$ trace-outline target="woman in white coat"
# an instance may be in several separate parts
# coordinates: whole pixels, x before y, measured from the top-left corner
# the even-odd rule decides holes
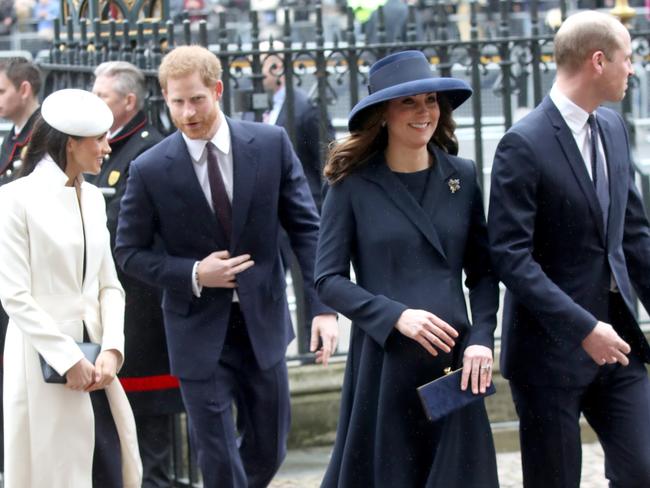
[[[105,136],[113,121],[110,109],[97,97],[83,90],[60,90],[46,98],[23,163],[22,177],[0,188],[0,299],[10,318],[4,352],[5,378],[4,384],[5,488],[135,488],[141,485],[141,468],[133,414],[116,374],[123,362],[123,327],[124,293],[117,278],[110,248],[103,197],[97,188],[83,181],[82,172],[99,173],[103,157],[111,151]],[[39,360],[39,353],[60,374],[66,376],[66,384],[45,383]],[[101,344],[101,351],[94,364],[87,360],[76,343],[85,340]]]

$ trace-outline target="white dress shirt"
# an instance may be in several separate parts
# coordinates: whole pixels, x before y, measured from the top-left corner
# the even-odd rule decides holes
[[[590,177],[593,182],[592,169],[592,162],[590,132],[589,126],[587,119],[590,114],[574,103],[565,95],[562,93],[554,82],[549,95],[552,101],[557,108],[570,129],[583,159],[585,166]],[[598,137],[598,150],[600,153],[602,161],[606,161],[603,145],[600,137]],[[605,164],[605,173],[608,177],[608,171],[607,164]]]
[[[207,154],[206,143],[211,142],[216,146],[218,154],[218,165],[228,198],[232,205],[233,193],[233,161],[231,149],[230,133],[228,125],[223,115],[222,120],[217,131],[211,140],[191,139],[184,134],[182,135],[193,163],[193,165],[197,178],[211,209],[214,213],[208,176],[207,163]]]
[[[279,90],[274,93],[272,103],[273,105],[271,109],[268,114],[268,118],[265,122],[271,125],[275,125],[276,123],[285,100],[286,96],[286,91],[285,87],[281,87]]]

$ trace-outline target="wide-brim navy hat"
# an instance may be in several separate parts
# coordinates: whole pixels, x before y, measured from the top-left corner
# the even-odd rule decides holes
[[[370,107],[389,100],[401,97],[433,92],[444,93],[453,110],[466,101],[472,94],[472,90],[466,82],[460,79],[434,76],[427,58],[419,51],[411,50],[391,54],[375,62],[370,68],[368,89],[369,95],[357,103],[349,113],[348,127],[351,132],[360,129],[365,110]]]

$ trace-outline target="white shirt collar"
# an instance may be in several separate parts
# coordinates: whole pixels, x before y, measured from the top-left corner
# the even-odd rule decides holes
[[[221,114],[219,115],[222,119],[217,131],[210,141],[201,139],[191,139],[182,132],[182,136],[185,141],[188,151],[194,162],[199,163],[205,161],[205,158],[202,159],[206,144],[211,141],[222,154],[229,154],[231,145],[230,136],[230,132],[226,117]]]
[[[586,126],[589,113],[574,103],[563,93],[560,90],[556,83],[554,83],[549,94],[552,101],[558,109],[563,118],[573,133],[576,134],[582,131]]]

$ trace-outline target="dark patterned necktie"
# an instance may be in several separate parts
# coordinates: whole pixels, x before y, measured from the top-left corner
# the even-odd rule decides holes
[[[218,164],[217,148],[212,142],[208,142],[206,146],[207,150],[207,158],[208,178],[210,186],[213,207],[217,217],[226,235],[228,241],[230,241],[232,228],[232,214],[231,205],[229,200]]]
[[[607,177],[605,171],[605,164],[598,148],[598,136],[599,134],[598,123],[594,115],[590,114],[588,118],[588,122],[590,131],[591,155],[592,161],[592,177],[598,200],[603,214],[605,234],[607,231],[607,225],[610,202],[609,187]]]

